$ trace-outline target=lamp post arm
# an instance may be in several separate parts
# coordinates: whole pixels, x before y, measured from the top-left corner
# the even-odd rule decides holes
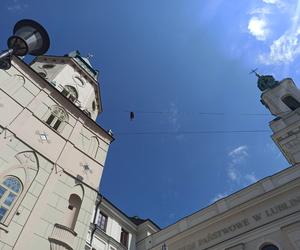
[[[2,59],[12,55],[13,53],[13,49],[8,49],[10,50],[3,51],[0,55],[0,59]]]

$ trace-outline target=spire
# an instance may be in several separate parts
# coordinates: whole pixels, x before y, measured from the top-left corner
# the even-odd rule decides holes
[[[253,70],[249,73],[255,73],[256,77],[258,78],[257,82],[258,88],[262,91],[264,91],[268,89],[271,89],[279,85],[279,82],[275,80],[275,78],[271,75],[261,75],[258,73],[257,72],[257,68]]]
[[[74,58],[84,70],[86,70],[93,78],[97,79],[98,73],[98,71],[93,68],[91,64],[89,59],[93,57],[93,55],[89,53],[87,57],[82,57],[79,51],[77,50],[75,51],[73,51],[67,54],[66,56]]]

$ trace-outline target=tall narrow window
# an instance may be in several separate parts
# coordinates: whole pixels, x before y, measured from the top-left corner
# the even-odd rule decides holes
[[[99,228],[105,232],[106,232],[107,222],[108,218],[107,215],[103,214],[105,213],[100,212],[99,214],[98,223],[97,223]]]
[[[300,104],[295,98],[290,95],[283,97],[282,100],[289,108],[293,111],[300,107]]]
[[[263,245],[265,246],[261,247],[261,250],[278,250],[280,249],[276,246],[272,244],[266,244],[268,245]]]
[[[51,108],[51,113],[46,121],[46,123],[54,129],[57,130],[62,127],[62,125],[68,121],[68,116],[66,112],[63,108],[58,106],[55,106]]]
[[[15,202],[22,191],[22,185],[18,178],[11,176],[7,176],[2,182],[0,186],[0,223],[4,220],[8,213],[12,208]]]
[[[126,247],[128,247],[128,244],[129,234],[126,230],[122,228],[121,231],[120,243]]]

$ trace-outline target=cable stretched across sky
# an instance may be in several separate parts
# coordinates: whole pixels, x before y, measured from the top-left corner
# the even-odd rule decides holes
[[[272,114],[262,113],[234,113],[216,112],[198,112],[180,111],[176,111],[176,114],[193,115],[214,115],[219,116],[231,115],[250,116],[272,116]],[[166,114],[166,115],[170,114],[174,114],[174,111],[151,111],[133,110],[124,110],[118,112],[128,113],[135,112],[133,113],[140,114]]]
[[[116,135],[162,135],[192,135],[211,134],[232,134],[251,133],[270,133],[270,130],[200,130],[198,131],[146,131],[126,132],[117,132],[113,134]]]

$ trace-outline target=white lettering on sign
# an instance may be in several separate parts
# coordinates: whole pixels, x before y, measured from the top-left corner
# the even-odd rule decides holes
[[[284,202],[283,202],[258,213],[254,214],[248,218],[244,218],[228,226],[222,228],[216,231],[208,233],[206,236],[177,249],[178,250],[193,250],[203,246],[213,241],[225,236],[230,233],[237,232],[242,229],[250,226],[255,223],[259,223],[262,219],[266,218],[270,218],[282,212],[292,208],[300,205],[300,196],[299,196]]]

